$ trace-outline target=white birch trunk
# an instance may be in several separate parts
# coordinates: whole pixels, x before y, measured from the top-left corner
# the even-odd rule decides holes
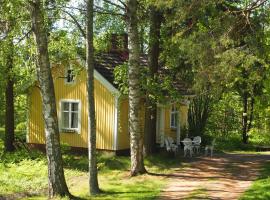
[[[136,176],[134,175],[145,173],[146,171],[144,166],[143,157],[143,140],[142,136],[141,123],[139,115],[140,109],[140,84],[139,80],[140,74],[140,50],[138,29],[137,22],[138,24],[137,13],[137,7],[138,3],[137,0],[128,0],[127,3],[128,25],[129,47],[129,72],[128,70],[129,78],[129,127],[130,137],[131,159],[131,176]]]

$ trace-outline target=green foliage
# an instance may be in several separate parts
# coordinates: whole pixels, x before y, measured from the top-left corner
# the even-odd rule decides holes
[[[70,60],[73,60],[77,58],[77,43],[79,39],[78,35],[74,34],[69,34],[68,31],[62,30],[55,30],[51,33],[50,37],[49,50],[51,61],[52,64],[63,63],[65,64],[70,62]]]
[[[174,72],[168,72],[168,74],[164,71],[159,74],[155,75],[154,79],[149,77],[149,71],[146,66],[141,66],[140,71],[140,83],[142,95],[147,93],[152,101],[157,102],[164,102],[166,103],[169,99],[172,101],[178,100],[182,97],[180,92],[179,94],[179,89],[174,85],[178,83],[176,79],[177,75],[174,74]],[[114,69],[114,83],[117,84],[122,94],[127,95],[128,93],[128,63],[125,63],[125,64],[118,66]]]
[[[30,194],[34,194],[39,191],[45,188],[47,184],[47,178],[46,165],[45,160],[34,160],[36,161],[30,160],[25,159],[19,162],[13,162],[7,163],[2,161],[0,164],[0,172],[1,170],[0,183],[1,183],[0,192],[2,195],[5,194],[9,194],[22,192],[26,192],[26,191]]]
[[[125,64],[115,67],[114,72],[114,83],[117,84],[122,94],[127,95],[128,93],[128,65],[126,62]]]
[[[226,138],[216,137],[216,144],[215,148],[218,150],[223,151],[255,151],[255,146],[254,148],[253,144],[243,144],[242,141],[241,135],[237,133],[235,133]]]
[[[205,132],[206,126],[209,116],[209,115],[211,112],[211,104],[213,103],[213,99],[210,95],[206,94],[201,94],[203,95],[198,95],[192,99],[190,104],[189,107],[188,113],[189,135],[195,136],[199,136],[203,137],[203,136]]]
[[[224,139],[229,138],[234,135],[239,133],[241,129],[241,102],[240,98],[238,94],[231,92],[233,93],[224,93],[219,101],[213,105],[212,111],[207,124],[207,134],[215,137],[224,138]]]

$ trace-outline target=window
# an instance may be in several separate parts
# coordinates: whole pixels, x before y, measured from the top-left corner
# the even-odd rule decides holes
[[[80,102],[75,100],[62,100],[61,103],[61,127],[62,131],[69,132],[79,132],[80,124]]]
[[[75,82],[75,78],[74,71],[73,69],[68,69],[66,70],[65,83],[70,84]]]
[[[174,129],[176,129],[178,124],[178,111],[176,106],[174,105],[173,104],[171,108],[170,119],[170,127]]]

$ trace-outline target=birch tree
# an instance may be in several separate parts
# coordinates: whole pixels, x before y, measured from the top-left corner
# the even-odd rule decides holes
[[[55,95],[53,81],[50,67],[50,63],[48,51],[48,40],[47,36],[48,34],[45,21],[45,13],[42,2],[41,0],[34,0],[29,2],[31,13],[32,23],[34,35],[37,51],[37,60],[36,67],[37,75],[40,86],[42,99],[43,113],[45,124],[46,149],[48,164],[48,178],[49,198],[51,198],[58,195],[63,196],[67,196],[72,197],[68,190],[64,175],[62,157],[60,147],[60,140],[55,99]]]
[[[89,190],[90,194],[94,195],[100,192],[98,183],[97,172],[96,146],[96,127],[95,110],[94,87],[94,59],[93,36],[93,0],[87,0],[86,5],[87,10],[86,13],[86,53],[87,75],[87,82],[88,104],[88,128],[89,126],[88,135],[89,139],[88,143],[89,163]]]
[[[139,115],[140,109],[140,97],[141,99],[140,83],[139,79],[140,75],[140,49],[138,29],[138,25],[137,10],[138,4],[137,0],[127,0],[127,21],[128,25],[129,47],[129,67],[128,71],[129,93],[129,124],[130,140],[131,162],[131,176],[133,176],[147,172],[146,171],[144,166],[143,157],[143,140],[141,127],[141,123]]]

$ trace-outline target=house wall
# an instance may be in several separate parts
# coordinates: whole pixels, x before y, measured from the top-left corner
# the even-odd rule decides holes
[[[61,142],[76,147],[88,147],[88,122],[87,115],[88,117],[86,86],[86,73],[84,69],[77,75],[75,84],[68,85],[64,83],[64,77],[65,75],[63,66],[55,66],[52,71],[55,88],[58,116],[58,120],[60,116],[60,99],[72,99],[81,101],[81,128],[80,133],[60,133]],[[114,145],[114,136],[115,106],[115,98],[110,91],[97,80],[95,78],[95,92],[94,90],[95,97],[96,119],[97,141],[97,149],[113,150]],[[45,142],[44,123],[42,115],[42,108],[40,91],[38,87],[33,87],[29,97],[30,102],[28,130],[28,142],[31,143],[44,144]]]
[[[123,149],[128,149],[130,145],[130,137],[128,127],[128,100],[126,97],[125,99],[121,99],[119,102],[119,106],[120,110],[119,114],[118,129],[118,147],[120,150]]]
[[[120,110],[119,114],[118,131],[119,129],[118,136],[118,148],[121,149],[128,149],[130,145],[128,125],[128,99],[126,98],[121,100],[120,101],[119,105]],[[169,136],[173,138],[176,142],[176,129],[172,129],[170,126],[170,120],[171,106],[167,106],[165,107],[164,118],[164,128],[165,136]],[[179,104],[181,105],[178,105],[179,112],[180,124],[181,129],[187,126],[188,108],[188,106],[183,104]],[[144,121],[145,117],[144,113],[144,109],[142,108],[140,113],[141,123],[142,124],[141,129],[142,133],[144,133]],[[158,137],[156,141],[158,143],[160,142],[160,138],[161,137],[157,136]],[[180,136],[183,137],[183,135]]]
[[[128,114],[129,110],[128,99],[127,97],[123,98],[119,101],[119,112],[118,131],[118,148],[119,150],[128,149],[130,148],[130,137],[128,123]],[[139,114],[139,115],[141,122],[141,127],[140,127],[142,135],[144,134],[144,120],[145,112],[143,104],[142,105],[140,109]]]

